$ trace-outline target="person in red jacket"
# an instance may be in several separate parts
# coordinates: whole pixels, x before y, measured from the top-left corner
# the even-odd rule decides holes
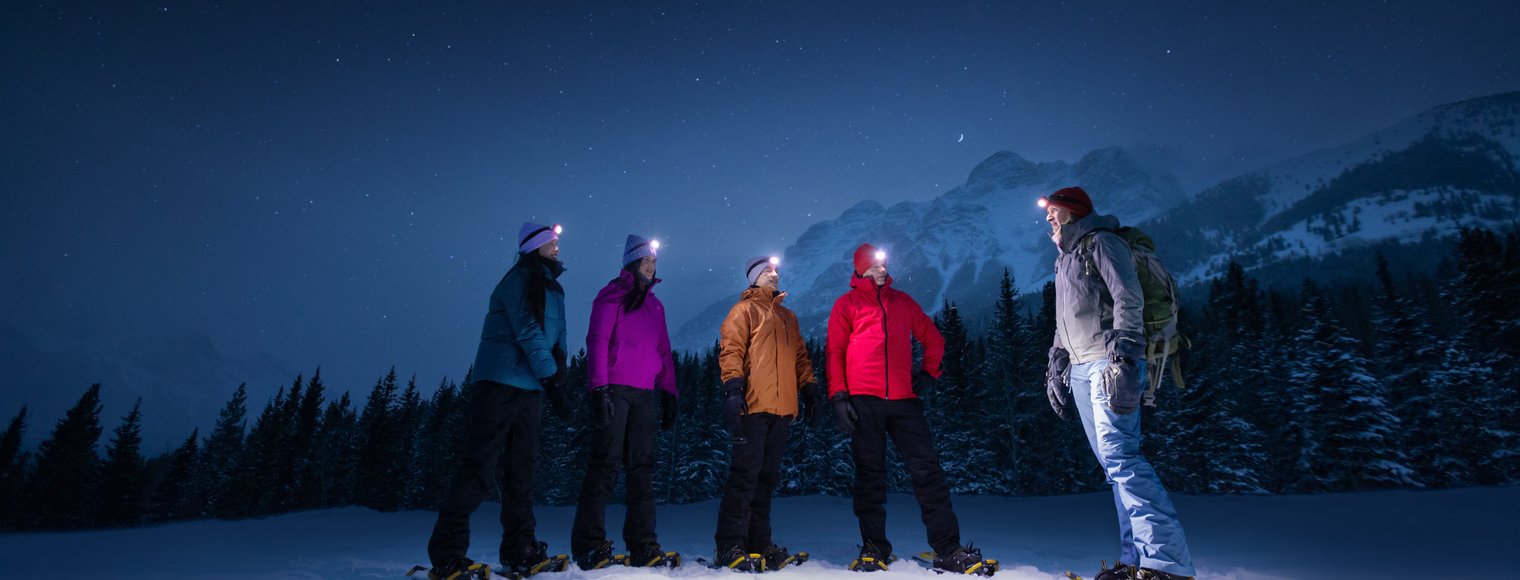
[[[894,558],[891,544],[886,537],[886,445],[890,436],[907,468],[933,553],[933,566],[948,571],[989,575],[996,570],[995,562],[983,560],[979,550],[961,547],[958,520],[951,504],[950,487],[939,462],[919,394],[935,385],[944,353],[944,341],[933,322],[910,296],[892,287],[892,279],[886,270],[886,254],[865,243],[855,251],[851,289],[834,302],[828,323],[827,366],[830,397],[838,427],[850,435],[855,468],[854,511],[859,520],[863,545],[850,570],[867,571],[884,570]],[[914,370],[910,336],[922,343],[924,354],[921,368]]]

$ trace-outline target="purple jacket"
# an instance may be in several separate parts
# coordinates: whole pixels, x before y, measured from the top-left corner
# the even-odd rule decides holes
[[[593,304],[586,344],[590,388],[613,384],[645,389],[659,388],[673,395],[678,395],[674,372],[674,366],[663,305],[653,293],[652,285],[642,307],[624,314],[621,301],[635,286],[634,274],[624,270],[618,278],[612,280],[599,292]]]

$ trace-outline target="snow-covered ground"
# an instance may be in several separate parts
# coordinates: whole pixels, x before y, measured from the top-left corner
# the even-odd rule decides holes
[[[1175,497],[1202,578],[1235,579],[1310,578],[1504,578],[1513,573],[1512,552],[1520,534],[1520,486],[1422,492],[1406,491],[1307,496],[1242,497]],[[0,566],[9,578],[398,578],[411,566],[426,562],[425,545],[434,516],[425,512],[382,513],[349,507],[244,521],[197,521],[130,530],[0,535]],[[1111,498],[1104,494],[1034,498],[958,497],[956,503],[965,538],[1005,564],[999,579],[1050,579],[1069,569],[1090,578],[1101,560],[1117,555]],[[855,554],[858,534],[848,498],[804,497],[777,499],[774,525],[778,542],[813,553],[813,563],[771,574],[767,578],[862,578],[843,569]],[[659,507],[659,530],[664,547],[685,553],[688,559],[710,555],[717,502]],[[911,495],[892,495],[888,529],[900,555],[923,549],[924,533]],[[691,565],[683,569],[654,571],[625,568],[554,575],[553,580],[596,578],[728,577],[729,573]],[[472,558],[494,562],[500,531],[495,504],[485,504],[474,517]],[[573,507],[550,507],[537,510],[540,537],[561,551],[566,546]],[[936,576],[906,561],[871,580]],[[620,530],[621,509],[610,507],[608,530]]]

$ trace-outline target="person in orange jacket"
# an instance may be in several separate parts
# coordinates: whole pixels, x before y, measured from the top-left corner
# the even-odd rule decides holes
[[[787,294],[779,291],[779,258],[755,256],[745,263],[745,275],[749,285],[722,323],[719,361],[725,396],[724,412],[733,434],[732,464],[720,506],[715,536],[717,564],[740,571],[778,570],[792,560],[787,550],[773,543],[770,521],[771,500],[793,420],[799,416],[810,423],[824,402],[795,313],[781,304]]]
[[[851,564],[851,570],[884,570],[893,558],[891,544],[886,537],[886,445],[890,436],[907,468],[927,532],[935,568],[960,573],[992,573],[996,563],[983,560],[978,549],[961,547],[958,521],[951,502],[950,487],[939,462],[919,395],[936,384],[945,344],[934,323],[909,295],[893,288],[886,266],[886,253],[864,243],[855,251],[851,290],[836,300],[829,315],[827,348],[830,397],[839,428],[852,435],[851,447],[855,465],[854,506],[863,539],[859,558]],[[910,337],[919,340],[924,350],[922,366],[914,371]]]

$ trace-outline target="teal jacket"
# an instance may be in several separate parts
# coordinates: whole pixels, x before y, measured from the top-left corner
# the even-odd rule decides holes
[[[538,379],[556,374],[557,366],[551,351],[557,345],[568,354],[567,335],[565,320],[564,293],[557,283],[548,284],[545,299],[545,310],[542,325],[529,309],[525,296],[528,279],[528,268],[537,266],[545,269],[551,281],[556,279],[565,271],[562,263],[554,262],[545,265],[540,260],[521,259],[505,274],[492,292],[473,369],[473,381],[488,380],[527,390],[542,390]]]

